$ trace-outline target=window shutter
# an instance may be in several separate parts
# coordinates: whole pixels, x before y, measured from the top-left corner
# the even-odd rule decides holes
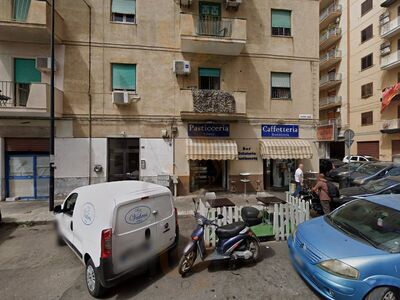
[[[272,27],[289,28],[291,28],[291,11],[285,10],[272,10]]]
[[[130,64],[112,64],[112,83],[113,89],[120,90],[136,90],[136,65]]]
[[[112,0],[112,13],[116,13],[132,15],[136,14],[136,0]]]
[[[200,76],[203,77],[220,77],[220,69],[204,68],[200,68],[199,73]]]
[[[14,19],[17,21],[21,21],[25,22],[27,18],[31,2],[31,0],[14,0],[13,5],[13,11]]]
[[[16,58],[15,61],[15,68],[14,72],[15,76],[15,82],[18,83],[28,83],[41,82],[41,75],[40,71],[37,70],[35,66],[35,59],[28,59]]]
[[[285,88],[289,88],[291,87],[290,80],[290,74],[288,73],[272,73],[271,76],[271,85],[272,87]]]

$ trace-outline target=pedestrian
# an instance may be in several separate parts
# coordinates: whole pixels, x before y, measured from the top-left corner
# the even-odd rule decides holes
[[[300,192],[302,191],[304,175],[303,177],[303,171],[304,165],[300,163],[296,171],[295,172],[295,178],[296,188],[294,193],[293,194],[294,198],[295,197],[299,196]]]
[[[324,214],[329,214],[331,210],[330,205],[331,199],[329,195],[327,179],[326,181],[325,177],[322,173],[318,175],[318,179],[316,184],[313,188],[312,190],[317,193],[318,193],[321,204]]]

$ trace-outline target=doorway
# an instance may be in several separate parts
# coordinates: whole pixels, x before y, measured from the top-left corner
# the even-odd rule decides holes
[[[264,189],[267,190],[288,190],[290,183],[294,177],[294,174],[296,166],[296,160],[292,159],[263,159]]]
[[[133,180],[139,180],[139,174],[140,157],[139,153],[140,145],[140,138],[108,138],[108,181]]]
[[[212,68],[200,68],[199,71],[199,87],[200,89],[209,90],[219,90],[220,88],[220,69]]]
[[[227,189],[227,161],[223,160],[190,160],[189,164],[190,170],[190,192],[194,192],[201,189],[205,189],[209,191],[219,191]]]

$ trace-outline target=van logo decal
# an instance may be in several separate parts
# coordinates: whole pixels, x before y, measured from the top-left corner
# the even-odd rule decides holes
[[[146,221],[150,216],[151,215],[151,211],[149,207],[145,206],[138,206],[128,211],[126,215],[125,214],[125,219],[126,223],[131,224],[133,225],[142,223]]]
[[[95,218],[95,209],[92,203],[85,203],[83,206],[83,212],[81,220],[85,225],[89,225],[92,224]]]

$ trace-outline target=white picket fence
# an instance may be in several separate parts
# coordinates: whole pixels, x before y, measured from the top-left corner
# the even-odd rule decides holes
[[[276,204],[273,206],[268,207],[268,212],[273,215],[273,231],[276,240],[286,240],[299,224],[310,219],[310,208],[308,202],[292,196],[287,191],[286,196],[286,204]],[[206,203],[200,200],[199,207],[199,213],[211,220],[217,219],[218,214],[222,214],[225,218],[215,221],[220,226],[232,223],[238,221],[242,221],[241,214],[241,210],[244,206],[236,206],[216,208],[212,208]],[[204,237],[206,247],[214,247],[216,244],[215,226],[206,226]],[[254,205],[252,206],[260,210],[266,209],[264,205]]]

